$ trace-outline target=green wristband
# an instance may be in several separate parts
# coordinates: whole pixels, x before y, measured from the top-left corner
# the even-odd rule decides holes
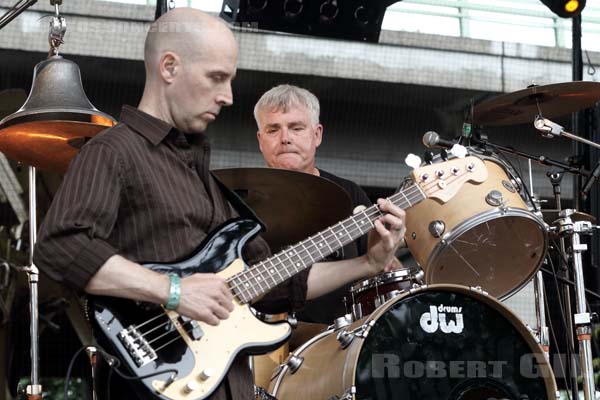
[[[169,277],[170,281],[169,296],[168,301],[165,307],[168,310],[176,310],[179,305],[181,297],[181,279],[178,275],[174,274],[170,274]]]

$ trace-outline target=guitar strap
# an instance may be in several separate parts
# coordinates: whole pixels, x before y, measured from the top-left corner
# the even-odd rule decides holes
[[[261,227],[261,231],[266,231],[266,226],[264,223],[256,214],[243,200],[238,194],[228,188],[224,183],[219,180],[215,174],[211,171],[210,173],[216,182],[221,192],[241,217],[251,219],[257,222]]]

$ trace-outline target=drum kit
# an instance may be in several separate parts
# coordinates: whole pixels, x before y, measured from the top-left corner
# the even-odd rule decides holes
[[[308,339],[276,354],[271,372],[257,382],[259,397],[286,399],[418,399],[422,400],[543,399],[559,398],[548,351],[550,339],[546,322],[546,297],[540,268],[547,258],[550,240],[566,241],[570,247],[576,305],[573,322],[580,349],[584,399],[596,399],[591,360],[591,315],[585,303],[582,254],[586,249],[580,238],[596,229],[594,217],[576,210],[562,209],[558,196],[556,209],[541,210],[518,172],[501,154],[514,154],[594,179],[590,171],[492,143],[481,134],[461,137],[461,150],[484,161],[488,177],[483,183],[466,183],[448,203],[429,198],[407,210],[406,244],[419,267],[399,269],[353,284],[348,297],[348,312],[325,327],[310,326]],[[269,228],[265,237],[274,249],[280,249],[341,220],[351,212],[349,199],[342,189],[325,180],[288,171],[248,168],[216,171],[217,176],[249,203]],[[600,83],[572,82],[536,87],[494,98],[472,108],[472,125],[509,125],[535,121],[535,127],[548,135],[560,135],[598,146],[568,133],[549,119],[591,106],[600,100]],[[25,121],[19,124],[3,124],[0,133],[0,150],[10,158],[43,170],[63,172],[84,141],[112,123],[105,115],[97,114],[101,121],[49,122]],[[508,298],[533,279],[535,284],[537,327],[530,329],[499,300]],[[455,145],[427,162],[433,165],[461,155]],[[35,211],[35,168],[30,169],[30,208]],[[37,284],[37,272],[33,264],[25,270]],[[32,357],[36,358],[36,345],[32,342]],[[30,242],[35,243],[35,232],[32,227]],[[32,318],[38,317],[33,303]],[[302,336],[300,322],[296,336]],[[35,228],[35,212],[30,223]]]
[[[466,137],[464,148],[457,152],[453,142],[444,141],[451,150],[431,159],[428,163],[442,162],[462,152],[482,159],[488,171],[488,178],[480,184],[465,184],[450,201],[442,203],[434,199],[427,199],[407,210],[406,244],[420,268],[403,268],[356,283],[350,288],[348,312],[298,346],[287,356],[280,350],[276,359],[286,359],[274,366],[268,381],[257,375],[257,398],[268,399],[461,399],[560,399],[549,354],[550,338],[546,316],[547,302],[541,266],[549,260],[549,242],[562,242],[560,258],[571,260],[574,288],[575,313],[568,312],[573,332],[579,344],[579,366],[571,365],[571,370],[581,369],[584,399],[596,399],[591,352],[591,314],[586,306],[582,254],[587,248],[580,238],[596,229],[594,216],[571,209],[562,210],[555,174],[556,209],[542,210],[522,178],[502,154],[515,154],[595,180],[590,172],[546,158],[542,158],[489,142],[485,136]],[[591,106],[600,99],[600,83],[572,82],[545,86],[534,86],[522,91],[497,97],[473,108],[473,123],[480,125],[507,125],[536,121],[535,127],[546,134],[562,135],[598,147],[595,143],[576,137],[548,119]],[[533,280],[537,327],[527,326],[501,301],[511,296]]]

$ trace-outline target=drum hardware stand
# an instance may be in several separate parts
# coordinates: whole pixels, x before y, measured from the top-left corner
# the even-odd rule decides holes
[[[28,167],[29,187],[29,210],[30,214],[29,229],[29,266],[18,267],[19,270],[28,274],[28,280],[30,292],[30,343],[31,347],[30,351],[31,363],[31,382],[26,388],[26,393],[29,400],[42,400],[42,386],[39,381],[39,345],[38,341],[39,331],[38,291],[39,271],[33,262],[33,249],[37,239],[36,235],[37,225],[36,184],[36,169],[31,166]]]
[[[474,137],[473,140],[475,144],[482,146],[486,151],[488,147],[494,150],[527,159],[534,160],[543,165],[560,168],[562,170],[576,175],[580,175],[585,177],[589,177],[592,175],[590,171],[583,169],[582,167],[569,164],[554,160],[543,155],[537,155],[517,150],[514,148],[509,146],[505,146],[490,142],[483,136],[479,138]]]
[[[577,338],[579,342],[579,349],[582,372],[584,397],[585,400],[594,400],[595,396],[594,373],[593,374],[591,343],[592,332],[591,321],[591,315],[587,310],[585,295],[584,277],[583,273],[582,252],[587,251],[587,245],[580,242],[580,236],[583,234],[591,234],[593,227],[590,221],[579,221],[573,222],[570,217],[574,212],[574,210],[567,209],[559,212],[561,219],[558,220],[559,230],[559,234],[563,236],[571,236],[572,248],[571,246],[574,274],[577,313],[573,315],[576,328]]]
[[[573,397],[578,399],[577,368],[574,364],[572,352],[575,353],[575,342],[573,325],[570,316],[572,316],[570,287],[566,284],[562,284],[558,295],[562,297],[565,318],[564,319],[567,342],[567,352],[566,375],[570,377]],[[561,190],[561,184],[564,174],[564,170],[560,170],[554,167],[546,174],[549,179],[552,186],[555,202],[555,207],[560,213],[562,209]],[[564,236],[559,236],[559,268],[558,272],[560,277],[568,280],[570,279],[568,265],[563,255],[567,255]],[[540,276],[537,278],[543,286],[543,279],[539,270]],[[543,297],[540,305],[544,308]]]
[[[93,346],[86,347],[86,352],[89,358],[91,370],[92,386],[92,400],[97,400],[96,379],[97,356],[97,347]]]
[[[564,127],[544,117],[541,114],[535,117],[534,123],[534,127],[541,132],[543,137],[548,138],[552,138],[558,136],[562,136],[567,138],[573,140],[583,143],[595,148],[600,149],[600,144],[594,142],[565,131]]]
[[[537,271],[534,282],[534,293],[536,304],[536,318],[539,329],[539,342],[542,347],[548,360],[549,357],[549,330],[546,324],[546,313],[544,301],[545,297],[545,290],[543,280],[543,275],[541,271]]]

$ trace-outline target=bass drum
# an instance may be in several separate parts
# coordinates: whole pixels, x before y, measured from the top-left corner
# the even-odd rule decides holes
[[[271,394],[281,400],[305,399],[418,400],[484,400],[495,399],[518,400],[547,400],[556,398],[556,387],[552,371],[542,350],[519,319],[495,299],[474,289],[453,285],[432,285],[411,290],[385,303],[370,316],[336,331],[330,330],[317,336],[296,350],[282,367],[270,389]]]

